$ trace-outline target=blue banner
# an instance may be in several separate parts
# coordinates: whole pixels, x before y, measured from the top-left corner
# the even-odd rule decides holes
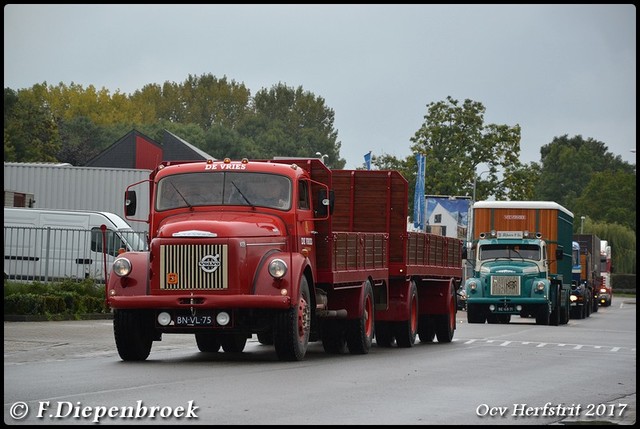
[[[416,154],[417,170],[415,191],[414,194],[414,228],[423,231],[425,226],[425,176],[426,160],[424,154]]]
[[[365,165],[366,163],[367,170],[371,170],[371,151],[368,152],[368,153],[364,155]]]

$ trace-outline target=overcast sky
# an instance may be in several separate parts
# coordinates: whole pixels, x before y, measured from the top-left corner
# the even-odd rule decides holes
[[[244,84],[252,94],[280,83],[311,92],[335,112],[335,126],[347,169],[362,166],[365,152],[404,158],[411,154],[411,138],[423,123],[428,103],[446,100],[447,95],[462,102],[468,98],[485,106],[485,124],[521,125],[521,156],[523,162],[540,161],[540,147],[561,136],[592,138],[604,143],[612,153],[635,165],[636,131],[636,9],[634,5],[337,5],[237,5],[8,5],[4,7],[4,87],[19,90],[38,83],[92,86],[130,94],[150,83],[183,82],[190,75],[209,74]]]

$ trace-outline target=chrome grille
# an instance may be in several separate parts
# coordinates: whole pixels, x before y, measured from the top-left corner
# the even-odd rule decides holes
[[[491,280],[491,295],[499,295],[516,296],[520,295],[521,291],[520,278],[519,276],[493,276]]]
[[[160,289],[169,290],[197,290],[228,289],[228,252],[227,245],[162,245],[160,249]]]

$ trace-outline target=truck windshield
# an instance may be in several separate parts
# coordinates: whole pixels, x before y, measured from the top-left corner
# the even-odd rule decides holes
[[[235,172],[212,172],[208,171],[201,173],[189,173],[170,176],[161,179],[158,184],[155,202],[156,210],[160,211],[184,207],[190,207],[206,205],[231,205],[260,206],[283,210],[288,210],[291,205],[291,199],[292,187],[289,178],[279,175],[263,173]]]
[[[480,246],[479,259],[481,260],[485,260],[501,258],[516,258],[529,259],[539,261],[540,259],[540,247],[536,245],[522,244],[489,244]]]

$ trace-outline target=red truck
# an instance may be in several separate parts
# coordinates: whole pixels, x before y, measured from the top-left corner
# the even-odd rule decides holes
[[[378,347],[412,347],[418,335],[421,342],[451,342],[456,328],[456,291],[462,279],[462,240],[421,232],[407,232],[408,182],[397,171],[329,170],[319,158],[267,160],[163,162],[150,175],[149,179],[129,186],[125,194],[126,219],[148,222],[149,251],[123,252],[113,263],[106,290],[106,300],[113,312],[115,342],[121,360],[144,360],[149,356],[153,341],[160,341],[164,333],[194,334],[197,347],[204,352],[241,352],[253,334],[262,344],[273,344],[278,360],[303,361],[310,341],[321,341],[326,353],[368,354],[375,336]],[[149,215],[135,219],[137,186],[149,186]]]

